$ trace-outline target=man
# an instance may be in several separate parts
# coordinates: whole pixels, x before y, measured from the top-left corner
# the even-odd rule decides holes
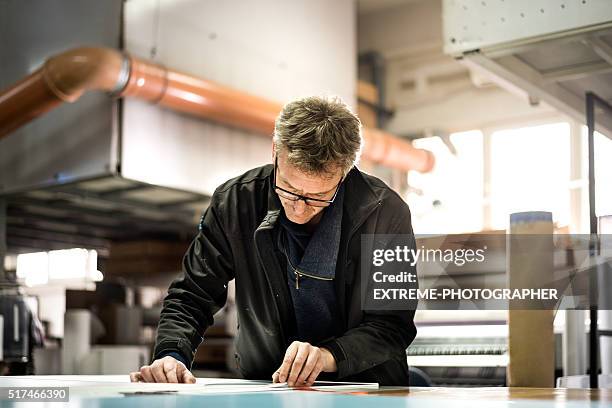
[[[273,164],[253,169],[217,188],[200,223],[199,231],[183,259],[183,276],[172,283],[165,298],[158,329],[153,363],[130,375],[133,381],[160,382],[196,382],[188,368],[207,328],[213,324],[213,316],[226,302],[228,281],[235,279],[238,325],[235,360],[237,368],[246,379],[270,379],[293,386],[311,385],[318,378],[346,381],[378,382],[382,385],[408,385],[408,371],[405,350],[415,337],[414,312],[368,312],[361,309],[360,247],[362,234],[413,234],[409,209],[406,203],[382,181],[361,172],[354,166],[361,150],[360,121],[340,100],[310,97],[290,102],[284,108],[275,122]]]

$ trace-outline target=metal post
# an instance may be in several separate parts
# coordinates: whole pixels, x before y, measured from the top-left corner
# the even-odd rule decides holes
[[[0,198],[0,285],[7,280],[5,268],[4,269],[5,258],[7,251],[7,239],[6,235],[7,215],[7,205],[5,199]]]
[[[590,232],[591,237],[590,250],[590,256],[596,255],[595,241],[598,225],[595,210],[595,178],[594,155],[594,134],[595,130],[594,93],[586,92],[586,119],[588,130],[588,165],[589,187],[589,198]],[[598,388],[598,370],[599,366],[598,333],[597,319],[598,319],[597,297],[598,293],[596,289],[597,285],[597,274],[591,272],[589,279],[590,304],[589,361],[589,378],[590,388]]]
[[[564,376],[583,375],[587,374],[587,339],[585,335],[585,328],[586,310],[571,310],[565,311],[565,327],[563,335],[562,351],[563,357]],[[582,124],[572,120],[570,124],[570,149],[571,153],[570,178],[571,188],[570,192],[571,214],[570,229],[572,233],[584,232],[582,228],[582,209],[583,197],[586,198],[587,188],[577,182],[587,177],[583,172],[583,162],[587,159],[582,157],[586,152],[582,138]],[[574,260],[568,266],[575,267]]]

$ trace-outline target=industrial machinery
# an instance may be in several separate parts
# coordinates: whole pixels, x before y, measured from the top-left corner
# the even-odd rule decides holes
[[[6,280],[0,283],[0,373],[16,375],[33,374],[33,347],[42,345],[42,333],[36,317],[30,308],[23,293],[15,282]]]
[[[497,324],[432,325],[419,327],[419,334],[407,351],[408,364],[413,367],[417,367],[424,371],[430,378],[433,386],[506,386],[506,369],[508,362],[507,325]]]

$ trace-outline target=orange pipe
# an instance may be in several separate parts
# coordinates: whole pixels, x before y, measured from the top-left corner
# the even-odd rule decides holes
[[[45,82],[40,69],[18,82],[0,94],[0,139],[26,123],[38,117],[51,110],[63,102],[55,96],[47,86]]]
[[[101,48],[81,48],[68,51],[48,59],[42,67],[0,94],[0,139],[21,126],[51,110],[63,102],[74,102],[87,90],[98,90],[113,91],[122,70],[124,58],[118,51]]]
[[[281,104],[251,95],[180,72],[169,70],[160,65],[123,54],[116,50],[103,48],[77,48],[49,58],[41,68],[0,94],[0,138],[64,102],[75,102],[85,91],[96,90],[105,91],[119,97],[132,97],[144,100],[178,111],[205,118],[236,127],[272,136],[275,119],[282,108]],[[426,150],[414,148],[411,143],[379,130],[364,128],[364,141],[363,158],[384,165],[405,170],[430,171],[434,164],[434,155]]]
[[[431,151],[414,147],[411,142],[397,137],[391,134],[375,128],[363,128],[364,147],[362,153],[362,157],[366,159],[392,168],[396,168],[407,171],[410,170],[415,170],[423,173],[431,171],[435,163],[435,157]]]

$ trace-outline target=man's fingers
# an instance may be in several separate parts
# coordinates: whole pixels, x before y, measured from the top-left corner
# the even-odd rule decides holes
[[[182,363],[170,356],[165,357],[154,361],[151,365],[143,366],[140,368],[140,372],[135,372],[130,374],[130,380],[133,382],[144,381],[142,382],[161,383],[178,383],[182,382],[187,383],[195,383],[196,379]]]
[[[289,371],[296,355],[298,350],[299,344],[298,342],[293,342],[286,351],[285,356],[281,365],[278,371],[279,373],[279,382],[286,382],[289,374]]]
[[[307,359],[296,380],[296,385],[299,386],[305,383],[307,379],[310,375],[317,364],[320,359],[321,361],[321,354],[319,349],[312,347],[308,355]]]
[[[177,363],[177,375],[179,382],[185,383],[188,384],[192,384],[196,382],[196,378],[195,377],[181,362]]]
[[[277,370],[274,374],[273,372],[272,378],[272,382],[274,383],[278,383],[280,382],[279,379],[279,373]]]
[[[140,368],[140,373],[145,382],[155,382],[155,381],[152,374],[151,373],[151,367],[149,366],[144,366]]]
[[[293,361],[287,382],[289,386],[295,386],[297,378],[300,373],[305,362],[312,347],[309,343],[301,343],[298,349],[298,351]]]
[[[140,372],[132,372],[128,375],[130,376],[130,381],[133,382],[142,382],[144,381]]]
[[[151,372],[154,378],[155,382],[160,383],[165,383],[168,381],[164,372],[163,363],[156,361],[151,366]]]
[[[312,386],[316,380],[316,379],[321,372],[323,368],[323,363],[320,359],[312,371],[308,378],[306,380],[306,385],[308,386]]]
[[[177,371],[179,363],[178,364],[176,360],[169,358],[164,360],[163,363],[163,371],[169,383],[178,383],[179,381],[177,375]]]
[[[193,375],[188,369],[181,365],[182,369],[182,373],[181,373],[180,377],[183,383],[192,384],[196,383],[196,379]]]

